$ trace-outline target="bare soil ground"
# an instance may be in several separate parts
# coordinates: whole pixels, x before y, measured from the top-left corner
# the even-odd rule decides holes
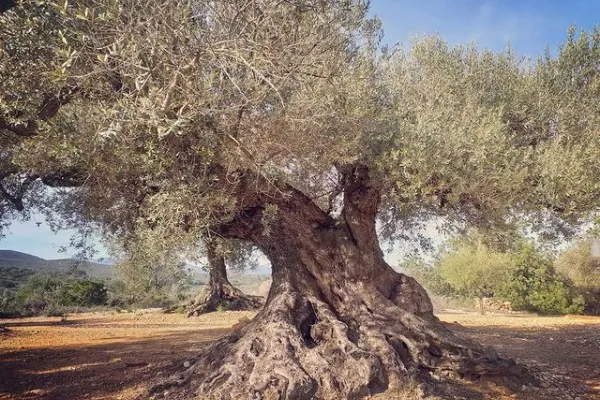
[[[69,316],[66,321],[56,318],[29,318],[13,320],[0,320],[0,326],[7,328],[8,332],[0,331],[0,400],[36,400],[45,399],[68,400],[93,399],[117,399],[130,400],[139,395],[150,380],[182,370],[184,362],[207,344],[230,331],[241,318],[254,316],[248,312],[229,312],[213,313],[190,319],[180,314],[163,314],[155,311],[130,313],[89,313]],[[451,388],[443,398],[452,399],[562,399],[569,400],[600,399],[600,317],[538,317],[524,314],[486,315],[458,312],[444,312],[437,315],[449,326],[488,345],[493,345],[502,356],[514,358],[530,367],[541,379],[540,388],[524,387],[515,392],[489,384],[465,383]],[[376,396],[377,400],[404,398],[399,393]]]

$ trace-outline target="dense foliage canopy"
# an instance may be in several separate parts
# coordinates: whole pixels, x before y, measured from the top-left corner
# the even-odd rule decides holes
[[[246,208],[293,185],[330,212],[335,211],[345,178],[353,166],[366,165],[381,191],[380,218],[387,236],[409,235],[411,224],[441,213],[456,223],[525,219],[548,226],[556,213],[571,223],[596,209],[600,192],[597,161],[600,154],[598,139],[600,31],[577,35],[573,29],[556,56],[545,54],[535,61],[521,58],[510,50],[497,53],[471,46],[451,46],[438,37],[425,37],[391,51],[378,47],[381,34],[377,20],[368,19],[364,1],[211,1],[179,0],[124,2],[108,1],[24,2],[0,15],[0,179],[2,214],[49,204],[74,222],[95,221],[109,234],[130,235],[141,241],[155,238],[162,248],[194,246],[202,234]],[[42,193],[40,182],[62,189]]]

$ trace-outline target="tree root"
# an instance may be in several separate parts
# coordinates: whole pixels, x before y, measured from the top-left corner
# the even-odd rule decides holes
[[[192,366],[182,373],[152,387],[149,392],[152,398],[162,398],[167,390],[169,399],[191,394],[199,395],[204,399],[357,399],[390,390],[397,390],[417,382],[463,379],[474,380],[488,379],[514,387],[533,382],[534,378],[523,368],[513,361],[500,358],[496,353],[450,331],[434,318],[422,318],[396,307],[378,312],[361,308],[350,318],[340,317],[325,303],[293,293],[286,293],[273,300],[255,319],[232,334],[215,342],[200,356],[194,358]]]
[[[242,292],[231,285],[224,285],[216,290],[212,290],[207,294],[198,296],[191,305],[186,316],[190,317],[216,311],[241,311],[246,310],[251,311],[260,309],[264,304],[264,299],[259,296],[246,295]]]

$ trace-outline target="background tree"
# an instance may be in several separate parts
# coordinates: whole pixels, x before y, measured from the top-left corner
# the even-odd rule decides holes
[[[600,287],[600,258],[592,253],[593,244],[599,239],[593,234],[575,243],[574,245],[560,254],[556,261],[555,266],[558,271],[577,285],[583,287]]]
[[[190,272],[186,267],[181,255],[168,249],[155,246],[156,242],[152,238],[141,236],[130,235],[118,238],[112,237],[109,242],[110,251],[118,261],[116,268],[116,278],[109,284],[110,304],[124,308],[133,305],[141,307],[160,307],[171,306],[181,301],[185,298],[184,292],[190,282]]]
[[[252,322],[211,346],[177,382],[177,390],[219,397],[347,398],[370,395],[427,375],[473,377],[492,375],[524,377],[522,369],[443,327],[435,317],[427,294],[415,280],[393,270],[384,262],[375,224],[380,216],[389,232],[409,231],[433,216],[444,215],[449,225],[494,224],[517,218],[544,228],[568,227],[579,222],[597,207],[599,195],[597,126],[600,118],[598,96],[599,31],[576,38],[573,32],[555,57],[548,54],[530,64],[509,51],[494,53],[471,46],[450,46],[439,38],[425,38],[392,53],[379,47],[379,22],[368,18],[365,1],[168,0],[150,2],[28,2],[1,14],[3,55],[1,104],[2,134],[16,141],[8,158],[19,174],[55,186],[75,186],[53,192],[57,200],[50,203],[64,214],[98,224],[107,234],[151,239],[158,250],[183,252],[207,235],[246,240],[259,248],[272,263],[273,283],[266,305]]]
[[[440,266],[439,262],[437,263],[433,260],[426,261],[422,258],[417,256],[411,256],[400,264],[400,270],[417,280],[426,289],[429,294],[434,294],[439,296],[450,297],[456,295],[454,287],[441,275],[439,266]]]
[[[441,256],[439,263],[439,274],[452,288],[455,293],[465,297],[478,298],[480,313],[485,313],[484,302],[484,297],[493,297],[500,287],[505,281],[511,272],[512,265],[511,254],[493,251],[480,242],[473,244],[455,240]]]
[[[522,242],[519,249],[511,254],[513,266],[497,292],[498,296],[511,302],[512,307],[516,310],[523,310],[537,312],[543,314],[572,313],[581,313],[583,309],[583,299],[574,297],[569,286],[554,270],[554,257],[539,250],[531,243]]]
[[[192,303],[188,312],[188,316],[196,316],[201,314],[218,310],[255,310],[263,306],[263,299],[258,296],[248,295],[232,285],[228,278],[227,269],[227,264],[234,270],[242,271],[253,266],[256,262],[253,253],[254,249],[238,241],[231,241],[225,242],[215,239],[209,240],[205,239],[204,244],[209,276],[209,283],[205,292],[198,295]]]
[[[447,297],[479,298],[479,310],[484,311],[484,297],[492,297],[500,301],[509,301],[512,309],[548,314],[582,313],[588,305],[573,283],[556,272],[554,267],[555,257],[552,253],[524,237],[515,230],[490,231],[470,230],[467,234],[457,236],[451,239],[448,245],[442,247],[434,259],[427,263],[405,263],[408,274],[422,281],[426,288],[435,294]]]
[[[191,272],[186,265],[187,262],[201,263],[205,259],[205,269],[208,273],[209,279],[206,289],[195,297],[189,306],[188,317],[218,310],[254,310],[262,306],[263,301],[260,297],[245,294],[231,284],[228,278],[227,264],[232,271],[242,271],[254,268],[257,262],[253,247],[234,240],[203,239],[201,244],[188,246],[180,251],[156,246],[157,241],[150,230],[145,232],[149,235],[141,236],[135,234],[111,239],[112,251],[120,261],[117,266],[118,281],[111,284],[112,303],[121,306],[134,304],[140,306],[166,306],[188,298],[184,292],[191,277]]]
[[[104,283],[91,280],[74,280],[66,287],[64,295],[66,304],[75,306],[88,307],[99,305],[105,305],[108,299],[106,287]]]
[[[556,260],[555,265],[556,271],[569,281],[577,294],[583,298],[585,303],[585,313],[600,314],[600,258],[593,253],[592,249],[598,239],[596,235],[593,233],[588,235],[560,254]]]

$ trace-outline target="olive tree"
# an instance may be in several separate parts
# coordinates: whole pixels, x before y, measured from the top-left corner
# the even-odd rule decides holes
[[[368,18],[366,0],[233,0],[25,2],[1,14],[0,137],[15,142],[3,154],[14,178],[62,188],[51,192],[61,213],[96,223],[109,235],[124,236],[133,232],[165,249],[183,251],[205,237],[245,240],[260,249],[271,262],[273,283],[265,306],[253,321],[210,346],[177,381],[154,387],[161,394],[166,385],[175,385],[178,391],[216,398],[341,398],[365,396],[429,377],[523,376],[523,369],[444,327],[433,314],[430,299],[417,281],[392,269],[383,259],[376,221],[396,238],[416,229],[425,219],[441,215],[452,226],[497,224],[516,219],[544,227],[576,223],[597,207],[600,190],[598,179],[598,71],[600,32],[578,38],[572,33],[556,57],[544,55],[536,62],[526,62],[510,51],[495,53],[472,46],[450,46],[438,37],[424,38],[391,52],[379,46],[381,31],[377,20]]]
[[[255,267],[257,262],[254,252],[254,248],[242,242],[234,240],[225,241],[213,238],[204,240],[205,253],[209,279],[208,285],[204,293],[199,293],[193,301],[188,311],[188,316],[195,316],[220,309],[234,311],[259,309],[263,304],[263,297],[245,294],[229,281],[227,267],[233,270],[240,271]]]
[[[598,240],[596,234],[589,234],[577,242],[571,247],[560,254],[556,260],[555,265],[557,271],[566,277],[576,285],[585,289],[600,288],[600,258],[593,253],[593,246]]]
[[[493,296],[494,294],[507,279],[513,266],[511,254],[494,251],[481,243],[473,244],[457,241],[440,255],[439,266],[439,274],[453,289],[455,293],[464,296],[478,299],[480,312],[484,314],[484,298]]]

